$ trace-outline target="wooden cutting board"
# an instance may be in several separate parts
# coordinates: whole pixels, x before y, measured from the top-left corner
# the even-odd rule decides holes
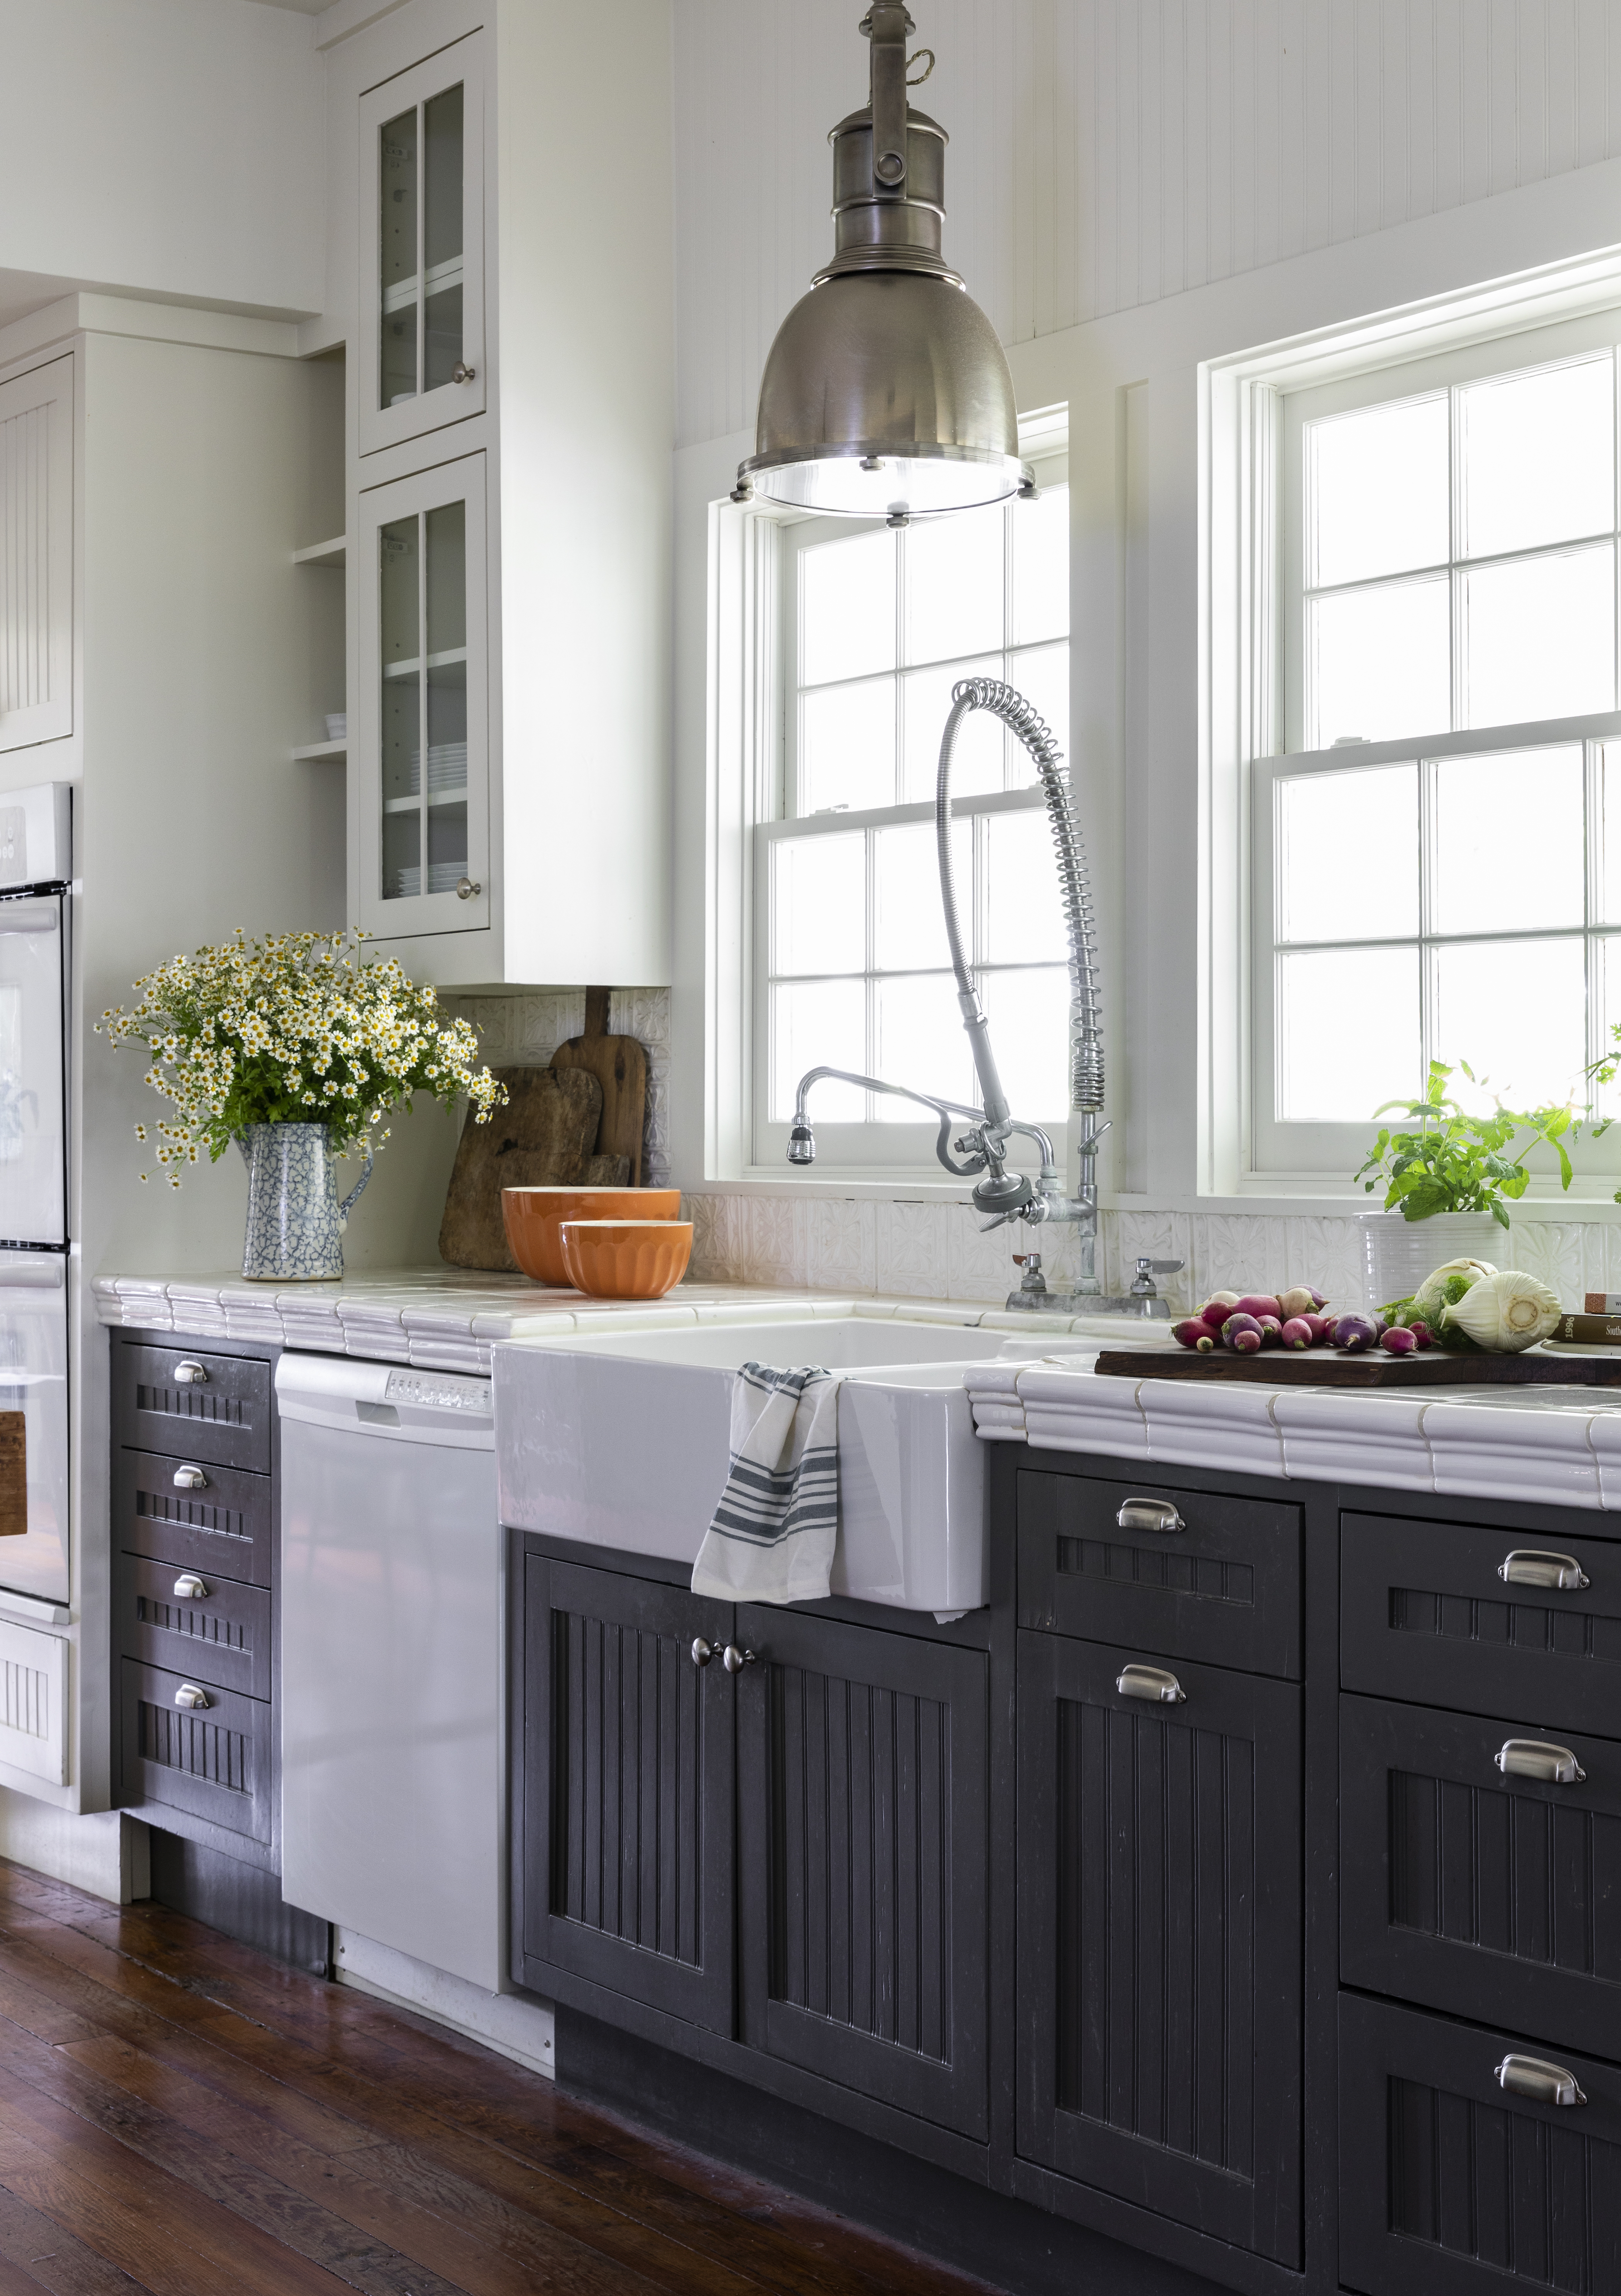
[[[596,1144],[598,1152],[628,1158],[631,1186],[642,1185],[643,1135],[647,1093],[647,1059],[643,1046],[632,1037],[608,1034],[610,988],[587,988],[585,1034],[561,1044],[553,1054],[552,1068],[559,1072],[586,1071],[601,1085],[602,1098],[601,1121]]]
[[[1139,1348],[1100,1352],[1095,1369],[1103,1376],[1244,1381],[1280,1387],[1298,1385],[1364,1389],[1432,1388],[1537,1383],[1606,1386],[1621,1384],[1621,1348],[1611,1359],[1530,1349],[1516,1354],[1452,1354],[1435,1349],[1408,1357],[1394,1357],[1379,1350],[1359,1355],[1273,1349],[1244,1356],[1224,1351],[1203,1354],[1174,1346],[1165,1349]]]
[[[0,1537],[27,1535],[28,1515],[26,1477],[26,1425],[24,1414],[18,1410],[0,1411]]]
[[[603,1103],[598,1078],[586,1070],[515,1068],[494,1071],[509,1093],[508,1102],[480,1127],[470,1109],[457,1151],[439,1236],[440,1256],[449,1265],[493,1271],[516,1272],[502,1218],[501,1191],[510,1185],[625,1185],[627,1168],[625,1159],[594,1152]]]

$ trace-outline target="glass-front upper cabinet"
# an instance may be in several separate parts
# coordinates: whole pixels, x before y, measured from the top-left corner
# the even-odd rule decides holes
[[[390,939],[484,927],[489,920],[485,457],[477,455],[361,494],[362,626],[362,706],[353,786],[358,806],[359,916],[366,932]]]
[[[361,365],[360,452],[369,453],[484,411],[485,402],[481,35],[474,34],[367,94],[361,101]]]

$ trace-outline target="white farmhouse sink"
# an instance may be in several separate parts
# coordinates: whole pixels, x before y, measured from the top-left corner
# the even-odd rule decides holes
[[[768,1309],[758,1322],[571,1336],[566,1343],[515,1341],[494,1349],[497,1466],[502,1521],[512,1527],[690,1564],[695,1558],[728,1472],[732,1374],[750,1358],[782,1367],[810,1363],[845,1374],[839,1398],[840,1527],[831,1591],[913,1610],[958,1613],[985,1602],[985,1458],[961,1379],[968,1362],[1094,1352],[1101,1339],[1077,1333],[978,1332],[973,1324],[851,1315],[773,1321]],[[1121,1338],[1150,1337],[1136,1322]]]

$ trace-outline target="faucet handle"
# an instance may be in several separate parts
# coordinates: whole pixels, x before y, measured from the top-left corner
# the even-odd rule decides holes
[[[1186,1264],[1183,1259],[1160,1259],[1141,1255],[1135,1263],[1139,1275],[1168,1274],[1181,1271]]]

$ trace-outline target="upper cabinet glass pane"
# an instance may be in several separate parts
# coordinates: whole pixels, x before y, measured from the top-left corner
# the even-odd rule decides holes
[[[427,512],[427,596],[428,652],[432,658],[466,647],[466,507],[460,499]]]
[[[380,400],[383,407],[407,400],[418,392],[418,213],[419,201],[418,118],[414,108],[387,122],[381,131],[381,285]]]
[[[1608,351],[1599,357],[1470,385],[1459,391],[1461,556],[1473,559],[1610,531],[1615,524],[1613,358]]]
[[[424,387],[431,390],[453,381],[463,348],[463,91],[460,83],[429,101],[423,108],[425,135],[424,250]]]
[[[1314,422],[1306,429],[1308,587],[1329,586],[1447,562],[1449,555],[1448,403],[1444,394]]]

